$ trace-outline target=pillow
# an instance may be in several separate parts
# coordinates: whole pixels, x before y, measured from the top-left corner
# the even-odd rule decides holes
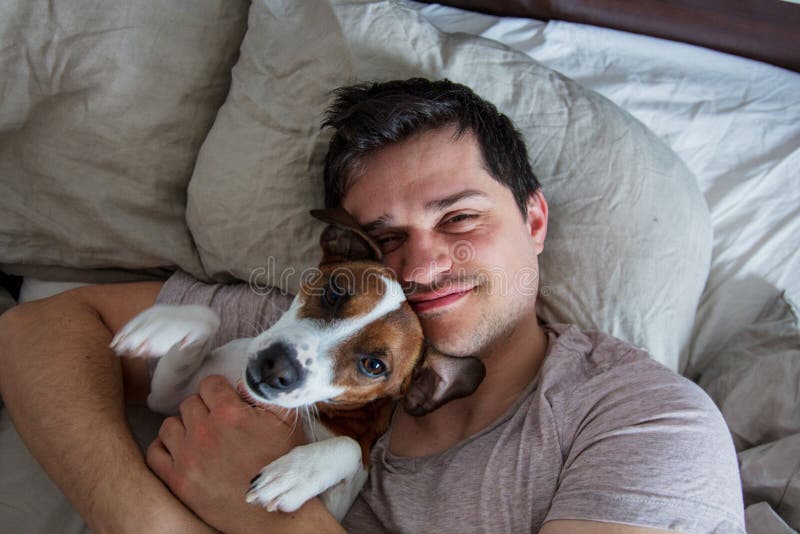
[[[142,269],[177,265],[201,277],[202,268],[185,221],[186,190],[198,150],[227,91],[229,78],[246,26],[246,0],[140,0],[31,2],[27,0],[8,0],[0,7],[0,39],[4,47],[0,60],[0,248],[0,258],[6,271],[27,274],[36,266]]]
[[[318,238],[321,227],[307,215],[309,208],[322,206],[321,170],[328,138],[319,128],[332,88],[355,81],[396,79],[414,76],[449,79],[466,84],[512,118],[527,140],[530,160],[551,208],[550,230],[541,259],[541,315],[548,322],[574,322],[583,328],[602,330],[649,349],[656,358],[676,370],[688,344],[694,315],[709,269],[711,245],[710,215],[693,176],[678,158],[644,126],[609,101],[503,45],[477,37],[441,32],[415,11],[391,0],[339,0],[304,2],[256,0],[251,7],[248,27],[227,99],[201,149],[189,189],[187,219],[207,274],[221,280],[233,278],[248,280],[256,287],[272,285],[295,292],[302,272],[319,261]]]

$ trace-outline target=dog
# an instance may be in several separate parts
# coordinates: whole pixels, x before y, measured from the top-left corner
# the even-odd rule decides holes
[[[409,414],[420,417],[449,401],[473,393],[485,376],[485,367],[478,358],[444,355],[425,341],[419,320],[406,300],[402,286],[390,270],[381,265],[381,249],[348,212],[339,208],[328,210],[312,210],[312,215],[328,224],[320,238],[323,256],[316,276],[304,280],[288,311],[270,328],[255,337],[234,340],[210,352],[206,347],[221,323],[213,310],[202,306],[154,306],[135,317],[113,338],[111,346],[119,355],[157,357],[147,403],[152,410],[174,415],[183,399],[197,392],[199,381],[212,374],[224,374],[250,404],[295,409],[301,414],[309,444],[297,447],[263,468],[253,480],[245,499],[273,511],[292,512],[318,494],[338,521],[344,517],[367,479],[371,446],[387,430],[394,406],[399,402]]]

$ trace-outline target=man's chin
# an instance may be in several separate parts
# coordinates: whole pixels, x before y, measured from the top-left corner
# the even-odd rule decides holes
[[[452,329],[449,330],[445,329],[433,328],[429,330],[424,330],[426,340],[440,352],[453,356],[470,356],[471,347],[468,346],[470,341],[470,336],[463,332]]]
[[[419,318],[426,340],[443,353],[455,356],[471,356],[476,349],[476,334],[480,329],[481,319],[461,304],[472,304],[468,302],[460,302],[453,306],[449,306],[443,309],[420,313]],[[474,295],[468,295],[463,301],[476,297]]]
[[[496,322],[484,317],[476,317],[469,315],[452,313],[454,314],[445,314],[436,318],[420,318],[426,340],[443,353],[454,356],[469,356],[480,357],[504,335],[496,327]]]

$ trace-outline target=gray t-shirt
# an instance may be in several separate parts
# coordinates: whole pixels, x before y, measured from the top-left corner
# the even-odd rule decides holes
[[[552,325],[548,327],[549,349],[538,375],[507,413],[482,431],[442,453],[419,458],[397,457],[388,448],[391,429],[373,447],[369,480],[343,523],[350,532],[487,532],[537,532],[548,519],[576,519],[612,522],[698,533],[745,533],[740,476],[730,434],[718,409],[699,387],[651,359],[644,351],[603,333],[583,332],[571,325]],[[256,334],[253,325],[268,328],[289,305],[289,297],[274,292],[263,296],[243,286],[202,285],[181,272],[169,279],[158,298],[160,303],[202,303],[212,306],[223,319],[218,344],[237,337]]]

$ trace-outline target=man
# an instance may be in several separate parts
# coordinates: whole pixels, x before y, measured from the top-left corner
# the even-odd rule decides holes
[[[334,132],[325,167],[326,205],[345,207],[381,245],[386,263],[404,284],[429,342],[448,354],[481,357],[488,372],[477,392],[417,419],[397,409],[389,431],[374,447],[369,481],[343,523],[351,531],[506,531],[643,533],[664,530],[743,532],[743,513],[736,459],[730,437],[719,412],[698,388],[619,340],[564,325],[541,326],[535,314],[535,285],[520,282],[536,276],[546,234],[548,207],[529,165],[523,142],[509,120],[462,85],[418,79],[341,88],[325,122]],[[247,481],[261,466],[303,440],[274,415],[248,407],[223,380],[211,377],[181,407],[181,418],[167,418],[143,461],[123,421],[123,393],[132,400],[144,398],[148,377],[142,361],[113,359],[106,347],[113,333],[137,312],[154,303],[205,302],[224,316],[247,325],[277,319],[281,296],[259,297],[240,286],[206,286],[178,273],[164,285],[155,283],[91,287],[20,307],[0,320],[2,351],[0,387],[17,428],[36,457],[96,531],[198,531],[209,526],[228,532],[335,531],[341,528],[315,498],[293,515],[266,512],[243,502]],[[223,327],[229,337],[236,337],[235,327]]]

